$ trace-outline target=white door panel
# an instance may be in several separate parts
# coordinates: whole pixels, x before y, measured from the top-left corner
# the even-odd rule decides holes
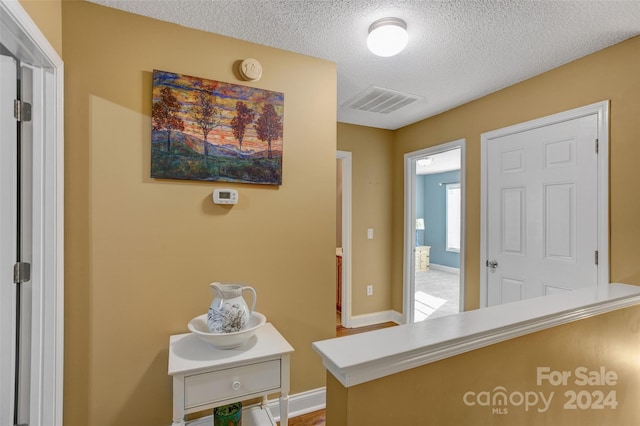
[[[597,136],[597,115],[591,115],[555,124],[496,138],[487,144],[487,225],[488,259],[496,263],[489,269],[487,281],[487,303],[491,305],[509,302],[597,284],[597,266],[595,262],[595,253],[598,247],[597,232],[597,155],[595,147]]]
[[[20,122],[20,201],[19,216],[20,220],[19,239],[19,261],[33,265],[32,250],[34,234],[33,229],[33,161],[34,153],[33,122],[30,118]],[[30,424],[30,388],[32,364],[31,354],[32,344],[33,291],[33,279],[29,280],[19,284],[20,300],[20,342],[19,349],[18,420],[19,424]],[[37,103],[34,103],[34,73],[31,67],[21,64],[20,77],[20,97],[22,101],[31,105],[32,113],[36,110]]]

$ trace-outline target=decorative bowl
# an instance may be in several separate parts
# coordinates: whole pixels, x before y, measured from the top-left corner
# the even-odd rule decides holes
[[[260,327],[266,323],[266,318],[263,314],[254,311],[251,315],[247,323],[247,327],[241,331],[228,333],[211,333],[208,328],[207,321],[207,314],[200,315],[192,319],[188,324],[189,331],[205,342],[212,345],[217,348],[222,349],[232,349],[241,345],[251,338]]]

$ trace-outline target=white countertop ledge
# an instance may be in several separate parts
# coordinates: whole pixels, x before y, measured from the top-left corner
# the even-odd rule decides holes
[[[315,342],[311,345],[322,358],[324,366],[346,387],[350,387],[463,353],[527,334],[631,306],[640,304],[640,286],[614,283],[596,288],[588,288],[495,306],[369,332]]]

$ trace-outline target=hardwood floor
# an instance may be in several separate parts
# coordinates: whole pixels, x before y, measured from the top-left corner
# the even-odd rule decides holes
[[[326,426],[325,416],[325,412],[326,411],[322,410],[314,412],[310,413],[300,416],[289,419],[288,424],[290,426]]]
[[[320,410],[300,416],[289,419],[288,426],[326,426],[325,414],[325,410]],[[336,337],[340,337],[390,327],[398,325],[393,322],[389,322],[365,327],[353,328],[345,328],[340,325],[340,318],[337,314]]]
[[[376,330],[396,326],[397,324],[393,322],[387,322],[385,323],[377,324],[375,325],[356,328],[345,328],[340,325],[336,327],[336,337],[340,337]]]

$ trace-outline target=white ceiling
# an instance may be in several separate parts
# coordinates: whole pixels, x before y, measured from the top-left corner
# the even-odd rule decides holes
[[[445,111],[624,40],[640,34],[640,0],[627,1],[489,0],[470,1],[386,0],[91,0],[92,2],[194,28],[332,61],[337,64],[338,121],[388,129],[396,129]],[[406,20],[409,37],[408,47],[396,57],[378,58],[366,49],[366,39],[369,24],[388,15]],[[371,85],[419,96],[423,99],[388,115],[349,109],[342,105]]]

